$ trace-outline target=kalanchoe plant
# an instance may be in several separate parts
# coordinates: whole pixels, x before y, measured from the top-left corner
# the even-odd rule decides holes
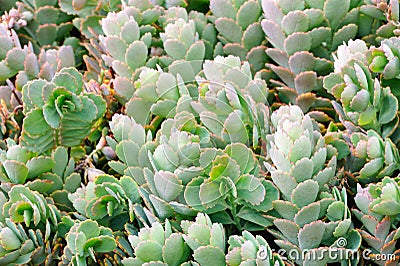
[[[243,231],[241,236],[237,235],[233,235],[229,237],[228,243],[229,245],[228,252],[226,256],[226,264],[229,266],[235,266],[251,264],[271,266],[281,266],[285,265],[284,260],[281,256],[273,252],[268,243],[263,237],[258,235],[254,237],[251,233],[247,231]]]
[[[123,10],[117,13],[111,12],[101,22],[103,31],[106,36],[99,36],[99,39],[104,46],[108,54],[102,56],[107,65],[113,68],[116,74],[127,79],[131,79],[135,71],[146,64],[148,56],[148,48],[150,47],[152,40],[152,33],[155,34],[155,29],[151,26],[145,33],[140,30],[139,24],[135,18],[136,8],[130,7],[125,7]]]
[[[165,226],[163,226],[158,222],[153,223],[150,228],[141,228],[137,235],[128,235],[128,239],[133,250],[134,256],[125,258],[121,261],[124,266],[132,266],[148,264],[155,264],[176,266],[183,265],[191,265],[187,263],[192,252],[184,240],[181,233],[173,233],[171,225],[167,219],[165,222]]]
[[[66,67],[75,67],[75,57],[74,52],[71,46],[62,46],[57,49],[52,49],[46,50],[42,49],[38,57],[33,53],[32,47],[28,47],[29,51],[24,61],[24,69],[18,72],[16,79],[16,87],[18,90],[22,90],[22,88],[28,81],[36,79],[44,79],[48,81],[51,81],[55,74],[63,68]]]
[[[7,218],[4,223],[0,223],[0,264],[5,265],[40,265],[44,263],[55,263],[57,259],[56,257],[60,250],[56,240],[51,238],[57,238],[57,235],[51,235],[50,228],[46,228],[45,236],[40,230],[31,230],[33,229],[26,230],[20,223],[16,224]]]
[[[116,246],[116,244],[112,234],[112,230],[103,226],[99,226],[97,222],[90,220],[86,220],[84,221],[76,221],[65,236],[67,243],[64,249],[64,253],[60,265],[86,265],[90,265],[97,262],[95,253],[102,253],[111,252]]]
[[[378,265],[393,266],[398,264],[400,255],[400,249],[396,249],[397,242],[400,237],[400,230],[398,229],[400,208],[400,193],[398,180],[386,177],[380,183],[374,184],[370,184],[367,188],[362,188],[358,185],[355,201],[358,209],[353,209],[354,215],[363,223],[364,227],[359,230],[361,235],[370,251],[368,255]],[[382,254],[388,255],[389,260],[385,261],[379,261],[376,257]]]
[[[18,37],[14,30],[10,29],[10,31],[4,23],[0,23],[0,43],[1,47],[0,52],[0,82],[12,77],[18,73],[19,71],[24,69],[24,61],[26,56],[31,50],[26,46],[22,47]]]
[[[352,224],[345,191],[339,192],[336,188],[331,195],[328,186],[335,176],[336,162],[336,157],[328,158],[328,150],[333,148],[326,145],[323,138],[308,115],[304,115],[298,106],[282,106],[272,114],[271,119],[273,133],[267,136],[268,143],[267,151],[273,164],[264,163],[271,174],[272,180],[278,188],[282,194],[282,199],[273,201],[274,210],[279,214],[273,223],[280,231],[270,230],[279,240],[274,241],[282,248],[287,250],[296,249],[301,255],[304,249],[318,253],[322,252],[323,259],[319,261],[311,261],[317,265],[325,265],[329,260],[329,256],[323,256],[322,249],[327,249],[340,237],[357,238],[357,233],[351,230]],[[310,263],[311,257],[305,258],[295,258],[296,263]],[[328,220],[324,221],[325,216]]]
[[[40,226],[42,228],[52,227],[53,229],[57,228],[57,224],[60,219],[60,211],[54,206],[54,202],[50,198],[46,198],[38,192],[31,190],[25,186],[21,185],[14,185],[9,191],[7,195],[1,194],[0,199],[1,204],[3,207],[0,216],[0,221],[5,221],[6,218],[10,218],[12,222],[20,223],[24,223],[27,228]]]
[[[35,50],[39,51],[41,47],[57,45],[62,44],[64,40],[69,34],[73,27],[73,25],[71,21],[73,17],[65,13],[60,9],[56,0],[42,1],[27,0],[23,1],[17,2],[18,10],[21,14],[26,14],[30,13],[26,26],[20,28],[18,31],[20,37],[25,43],[30,42],[35,46]]]
[[[259,167],[252,151],[242,144],[230,144],[224,150],[213,148],[213,142],[205,128],[197,125],[193,115],[189,113],[179,113],[172,119],[164,120],[155,142],[145,139],[145,130],[129,118],[120,116],[115,118],[115,122],[121,121],[112,125],[114,136],[119,143],[115,143],[109,138],[109,142],[122,162],[110,162],[110,166],[122,174],[132,176],[141,187],[142,196],[149,208],[154,210],[157,216],[163,218],[173,217],[176,213],[186,216],[193,216],[201,210],[212,214],[218,222],[221,218],[222,223],[234,224],[239,227],[243,226],[253,230],[270,225],[270,221],[265,217],[257,217],[256,212],[261,211],[267,213],[271,208],[271,200],[278,198],[278,192],[271,182],[259,177]],[[254,192],[250,195],[246,195],[247,188]],[[224,211],[230,209],[232,216]],[[126,155],[137,154],[131,158]]]
[[[77,189],[75,193],[71,193],[67,196],[79,214],[91,219],[95,220],[102,225],[111,227],[115,230],[122,229],[124,224],[129,221],[133,222],[135,216],[133,205],[140,202],[139,188],[135,181],[131,177],[125,176],[121,177],[119,180],[109,175],[103,175],[96,176],[94,181],[89,181],[87,185]]]
[[[390,175],[399,168],[400,157],[397,149],[391,140],[387,137],[384,141],[374,130],[369,130],[366,134],[359,132],[353,133],[350,137],[353,147],[352,152],[354,157],[348,165],[350,169],[353,173],[358,173],[357,180],[362,183],[367,183],[379,180],[385,176]]]
[[[190,19],[187,23],[183,18],[179,18],[176,22],[167,24],[165,28],[165,32],[160,33],[160,37],[163,42],[163,46],[165,51],[174,61],[169,67],[170,72],[175,73],[180,73],[185,81],[189,82],[193,81],[196,74],[198,74],[202,67],[203,60],[205,55],[205,44],[200,40],[196,31],[195,21]]]
[[[368,67],[366,60],[366,45],[361,41],[349,43],[349,46],[344,45],[339,47],[335,64],[335,72],[324,78],[324,86],[335,98],[342,103],[334,103],[335,108],[339,114],[343,124],[351,129],[351,127],[358,126],[364,129],[372,129],[376,131],[384,138],[394,135],[393,137],[397,139],[396,129],[399,120],[397,112],[398,106],[398,101],[391,91],[389,87],[385,87],[380,83],[378,79],[374,79]]]
[[[262,14],[261,1],[252,0],[248,1],[216,0],[212,0],[210,3],[210,9],[213,15],[208,17],[212,20],[216,29],[219,34],[218,37],[219,42],[216,44],[215,51],[217,54],[232,55],[239,57],[243,61],[249,61],[254,71],[257,71],[263,69],[267,59],[265,52],[266,48],[264,45],[266,42],[264,33],[261,27],[260,18]]]
[[[113,82],[115,90],[118,96],[121,96],[123,102],[127,101],[126,105],[126,114],[134,119],[143,125],[155,123],[155,127],[160,122],[162,118],[173,118],[177,111],[184,110],[189,111],[191,101],[193,97],[197,96],[197,88],[192,84],[185,84],[182,78],[179,74],[176,76],[170,73],[145,67],[141,69],[138,79],[132,84],[128,79],[121,77],[115,78]]]
[[[199,95],[198,100],[191,103],[192,108],[198,113],[200,120],[209,131],[226,143],[240,142],[256,148],[259,144],[259,140],[268,133],[265,128],[268,128],[268,114],[266,104],[267,104],[268,90],[265,81],[257,77],[253,79],[248,62],[244,62],[243,65],[238,57],[230,56],[224,57],[218,56],[212,61],[206,60],[203,67],[204,76],[197,77],[197,81],[199,85]]]
[[[200,265],[225,265],[225,252],[226,238],[224,229],[222,225],[218,223],[213,223],[206,214],[199,213],[194,222],[185,220],[181,222],[181,227],[184,234],[183,237],[186,243],[193,252],[193,259]]]
[[[104,101],[100,96],[90,93],[85,93],[82,76],[75,68],[64,68],[54,76],[51,82],[44,80],[35,80],[27,83],[23,88],[24,113],[26,116],[24,120],[21,137],[21,142],[28,146],[32,150],[43,153],[59,145],[71,147],[80,145],[83,139],[89,135],[97,121],[104,115],[106,107]]]

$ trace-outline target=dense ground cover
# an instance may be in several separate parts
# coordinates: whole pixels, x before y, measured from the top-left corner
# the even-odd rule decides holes
[[[201,1],[169,0],[111,0],[107,1],[79,0],[2,0],[0,4],[0,224],[0,265],[322,265],[398,265],[400,258],[400,192],[399,117],[400,55],[399,0],[221,0]]]

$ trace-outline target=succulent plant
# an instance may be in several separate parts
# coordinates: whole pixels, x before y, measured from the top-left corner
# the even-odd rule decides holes
[[[205,58],[205,45],[202,40],[198,40],[198,35],[196,31],[195,21],[190,19],[187,23],[184,19],[180,18],[166,25],[165,32],[160,33],[160,37],[163,42],[164,49],[168,56],[174,60],[168,67],[169,71],[174,74],[180,74],[185,82],[190,82],[194,81],[195,76],[199,73],[202,67],[204,56]]]
[[[399,197],[400,193],[398,180],[386,177],[382,181],[376,184],[370,184],[367,188],[362,188],[358,185],[355,200],[358,209],[353,209],[354,215],[363,223],[364,227],[359,230],[366,244],[366,248],[369,248],[369,254],[367,254],[376,264],[388,266],[393,265],[398,265],[400,250],[395,248],[397,241],[400,236],[400,231],[398,227],[399,220],[398,215],[400,212]],[[380,254],[391,255],[390,260],[384,261],[375,258]]]
[[[273,164],[267,163],[264,164],[271,174],[272,180],[282,194],[282,199],[273,201],[273,208],[279,214],[273,223],[280,231],[270,230],[273,235],[279,239],[275,241],[280,247],[287,250],[297,250],[301,255],[304,249],[317,253],[322,252],[320,261],[312,261],[316,265],[325,265],[329,260],[328,256],[323,256],[322,249],[328,249],[340,237],[357,238],[357,234],[352,228],[350,212],[347,206],[347,199],[345,190],[340,193],[335,187],[332,195],[329,190],[328,185],[335,176],[336,162],[336,156],[328,157],[328,150],[333,149],[324,143],[324,139],[315,127],[309,115],[304,115],[299,106],[282,106],[271,115],[271,121],[273,128],[273,133],[267,136],[268,144],[267,151]],[[309,264],[312,257],[303,258],[299,257],[293,259],[300,264]],[[327,216],[327,221],[322,220]]]
[[[76,221],[65,236],[67,242],[62,259],[59,265],[89,265],[97,262],[96,255],[98,253],[105,253],[110,252],[115,249],[116,245],[111,229],[101,226],[100,227],[96,221],[88,220],[83,221]]]
[[[377,8],[383,12],[384,18],[378,26],[380,26],[376,30],[375,38],[376,42],[380,42],[385,39],[389,39],[391,37],[395,36],[399,36],[398,25],[400,12],[399,14],[399,2],[394,0],[386,0],[384,1],[371,1]]]
[[[119,180],[112,176],[103,174],[96,177],[94,181],[89,181],[88,184],[79,188],[75,192],[68,195],[69,199],[78,213],[90,219],[97,221],[102,225],[111,227],[115,230],[122,229],[124,224],[129,221],[132,222],[134,218],[133,205],[140,202],[139,187],[131,177],[125,176],[121,177]]]
[[[26,230],[20,223],[16,224],[7,218],[4,223],[0,223],[0,264],[5,265],[20,265],[24,264],[35,265],[49,264],[54,263],[57,259],[57,254],[59,253],[59,249],[57,246],[57,240],[51,239],[50,228],[46,228],[46,234],[44,235],[39,229],[35,230],[30,229]],[[57,238],[57,235],[53,236]]]
[[[207,215],[202,213],[198,213],[194,222],[185,220],[181,222],[181,227],[184,234],[183,237],[185,241],[192,251],[194,260],[200,265],[225,265],[225,244],[226,238],[224,229],[222,225],[218,223],[213,223]]]
[[[5,219],[9,218],[16,223],[24,223],[26,227],[38,227],[36,226],[57,228],[57,224],[60,218],[60,211],[54,206],[54,202],[50,198],[46,198],[41,194],[39,192],[30,190],[29,188],[23,185],[15,185],[8,191],[7,196],[3,193],[0,198],[3,207],[0,216],[0,221],[5,221]]]
[[[18,37],[14,30],[10,29],[10,31],[5,24],[0,23],[0,38],[1,42],[0,63],[0,82],[1,82],[16,75],[19,71],[24,69],[24,62],[25,58],[29,51],[27,46],[22,47]]]
[[[63,68],[66,67],[75,67],[75,59],[74,52],[71,46],[62,46],[57,49],[52,49],[46,50],[42,49],[39,55],[39,58],[35,55],[31,46],[29,52],[26,56],[24,62],[24,69],[18,72],[18,74],[16,77],[16,87],[18,90],[22,90],[23,86],[31,80],[38,79],[44,79],[48,81],[51,81],[55,74]]]
[[[359,132],[355,132],[350,136],[353,147],[353,153],[355,160],[350,163],[351,168],[350,170],[355,173],[358,171],[357,180],[362,183],[367,183],[379,180],[387,175],[391,175],[395,170],[399,169],[399,156],[398,151],[392,141],[388,137],[384,140],[374,130],[369,130],[366,134]]]
[[[397,87],[399,83],[400,73],[397,66],[399,64],[400,48],[400,37],[395,37],[383,40],[378,48],[371,47],[367,57],[369,65],[369,69],[376,75],[377,73],[383,86],[388,86],[393,94],[399,99],[400,95],[397,91]]]
[[[181,265],[186,265],[184,263],[188,261],[191,251],[189,247],[185,242],[181,233],[173,233],[170,223],[167,219],[164,227],[158,222],[153,223],[150,228],[141,228],[137,235],[129,235],[128,239],[133,251],[134,255],[135,256],[124,258],[121,263],[125,266],[129,266],[149,264],[156,264],[176,266]]]
[[[262,14],[261,1],[252,0],[248,1],[216,0],[212,0],[210,3],[210,9],[213,15],[208,18],[212,20],[215,28],[219,34],[218,37],[219,42],[216,44],[215,51],[225,55],[233,55],[239,57],[243,61],[248,61],[252,67],[253,72],[259,71],[264,68],[267,61],[267,57],[265,53],[266,48],[265,44],[266,44],[264,33],[261,27],[260,18]]]
[[[27,25],[19,29],[18,33],[22,41],[25,43],[31,42],[33,45],[36,51],[40,51],[40,47],[57,45],[62,44],[64,40],[69,34],[73,27],[73,25],[71,21],[73,17],[63,12],[60,9],[56,0],[46,1],[38,1],[28,0],[17,2],[16,4],[21,15],[27,16]]]
[[[371,129],[375,130],[384,138],[388,137],[394,134],[394,138],[397,138],[396,130],[399,119],[397,113],[398,105],[398,101],[391,91],[389,87],[383,87],[378,79],[374,79],[367,65],[366,58],[366,45],[361,41],[349,43],[349,46],[344,45],[338,49],[337,57],[335,60],[335,72],[324,78],[324,87],[338,100],[340,100],[341,104],[334,103],[335,108],[339,114],[343,124],[347,127],[351,127],[358,126],[366,130]]]
[[[129,79],[131,79],[136,70],[141,67],[146,65],[148,54],[148,48],[150,47],[152,40],[152,35],[156,32],[155,28],[146,24],[158,19],[157,15],[150,21],[139,20],[140,25],[135,18],[141,15],[137,13],[137,9],[133,7],[125,7],[123,10],[117,13],[111,12],[107,14],[107,17],[102,19],[101,23],[104,35],[99,36],[99,39],[104,46],[107,52],[107,55],[103,55],[103,59],[108,66],[112,67],[117,75]],[[129,31],[129,35],[125,33]]]
[[[44,80],[35,80],[27,83],[23,88],[24,112],[25,116],[21,137],[21,142],[30,147],[31,150],[41,153],[53,148],[58,145],[62,145],[70,147],[80,145],[83,139],[88,136],[97,121],[104,115],[106,107],[104,101],[100,96],[90,93],[84,93],[84,86],[81,74],[75,68],[64,68],[54,76],[51,82]]]
[[[115,114],[110,123],[111,132],[113,133],[114,139],[108,137],[107,141],[109,145],[104,152],[106,152],[110,147],[113,152],[119,159],[119,161],[110,161],[109,164],[113,170],[122,175],[126,175],[134,178],[138,185],[143,185],[145,182],[142,169],[146,167],[151,168],[151,164],[147,153],[155,150],[156,146],[152,139],[152,135],[150,131],[146,132],[143,126],[135,122],[135,120],[127,116]]]
[[[164,121],[154,143],[151,139],[151,135],[147,134],[147,142],[144,128],[125,116],[115,116],[111,125],[111,129],[117,142],[108,139],[110,145],[115,152],[120,161],[113,161],[109,163],[112,168],[120,173],[133,177],[142,188],[141,193],[149,209],[153,209],[158,217],[165,218],[172,217],[177,213],[184,216],[193,216],[200,211],[212,213],[216,220],[223,218],[225,222],[247,227],[251,230],[271,224],[268,218],[255,216],[256,211],[268,212],[271,208],[271,200],[279,198],[276,189],[271,182],[259,177],[259,169],[252,151],[242,144],[230,144],[224,150],[214,148],[210,136],[205,128],[197,125],[193,115],[187,112],[177,114],[174,119],[168,119]],[[243,193],[250,188],[254,193],[250,196]],[[231,209],[232,217],[223,210]],[[244,154],[246,161],[241,159]]]
[[[265,129],[268,128],[268,116],[266,104],[267,104],[268,90],[265,81],[257,77],[253,79],[248,62],[242,64],[238,57],[230,56],[224,57],[218,56],[212,61],[206,60],[203,67],[204,77],[197,77],[197,81],[199,85],[199,95],[198,100],[191,103],[192,108],[199,114],[200,120],[210,132],[214,134],[226,143],[240,142],[256,148],[259,144],[259,140],[268,133]]]
[[[226,263],[228,266],[251,265],[284,266],[284,261],[281,256],[273,252],[266,240],[261,236],[257,235],[255,238],[249,231],[243,231],[241,236],[235,235],[230,236],[228,242],[229,246],[227,255],[226,256]]]
[[[150,124],[163,118],[169,118],[174,117],[177,111],[186,110],[192,100],[192,97],[196,97],[197,89],[193,84],[185,84],[183,80],[179,74],[176,76],[170,73],[145,67],[140,71],[139,78],[133,83],[129,80],[123,77],[116,77],[113,82],[114,88],[117,96],[122,98],[121,101],[126,103],[126,114],[133,118],[139,123],[143,125]]]

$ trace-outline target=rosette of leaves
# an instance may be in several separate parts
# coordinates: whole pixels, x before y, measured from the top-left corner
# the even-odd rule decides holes
[[[260,19],[262,14],[261,1],[252,0],[248,1],[216,0],[212,0],[210,3],[210,9],[213,15],[208,18],[213,21],[215,27],[219,34],[218,37],[219,42],[218,43],[214,50],[222,50],[223,54],[228,55],[233,55],[239,57],[243,61],[248,61],[251,65],[254,72],[256,72],[264,68],[267,61],[267,57],[265,53],[266,47],[264,46],[266,43],[265,36],[261,26]]]
[[[75,193],[69,193],[68,198],[72,203],[76,211],[80,214],[90,219],[97,221],[102,225],[109,226],[115,230],[122,229],[125,223],[134,221],[134,204],[139,203],[141,200],[139,192],[139,188],[135,181],[130,176],[124,176],[118,179],[110,175],[103,174],[96,177],[94,181],[90,181],[84,186],[77,189]]]
[[[399,220],[398,215],[400,212],[400,204],[399,197],[400,193],[398,180],[386,176],[382,181],[376,184],[370,184],[367,188],[362,188],[358,185],[355,200],[358,209],[353,209],[354,214],[363,224],[363,228],[359,231],[365,243],[365,248],[370,249],[370,254],[368,254],[373,261],[379,265],[391,266],[398,265],[400,250],[395,248],[400,235],[400,231],[398,227]],[[380,254],[394,254],[398,256],[393,260],[383,261],[375,260],[376,256]]]
[[[153,137],[151,131],[146,131],[144,127],[138,123],[136,123],[134,119],[125,115],[115,114],[112,119],[109,125],[114,138],[107,137],[107,142],[109,146],[115,153],[119,160],[119,161],[114,160],[109,162],[110,167],[119,174],[129,176],[135,179],[138,185],[142,185],[146,183],[143,173],[143,168],[150,168],[152,167],[147,153],[154,151],[156,145],[153,141]]]
[[[394,37],[392,38],[383,40],[379,48],[371,48],[368,54],[368,58],[369,68],[374,74],[376,73],[380,74],[380,78],[381,82],[384,86],[389,86],[393,94],[399,99],[400,95],[396,89],[399,83],[400,73],[398,69],[398,65],[400,64],[400,37]]]
[[[359,132],[355,132],[350,136],[353,147],[352,151],[354,156],[353,160],[349,162],[350,170],[355,173],[358,173],[357,180],[362,183],[370,183],[379,180],[385,176],[393,174],[395,170],[399,169],[399,164],[400,160],[398,150],[391,140],[387,138],[383,140],[379,134],[372,130],[368,130],[366,134]]]
[[[142,125],[146,125],[161,122],[163,118],[170,118],[174,117],[176,113],[182,110],[190,111],[190,105],[192,98],[197,96],[197,88],[192,84],[185,84],[182,78],[179,74],[175,75],[170,73],[145,67],[140,71],[139,78],[133,83],[126,78],[120,77],[115,78],[113,82],[115,90],[118,96],[122,96],[123,101],[127,101],[125,106],[127,115],[133,118]]]
[[[239,143],[229,144],[223,149],[213,148],[208,135],[192,133],[188,130],[191,119],[187,119],[181,130],[171,126],[169,137],[165,135],[158,135],[157,148],[149,154],[154,172],[144,168],[144,178],[146,182],[142,191],[145,201],[155,212],[157,216],[162,218],[175,217],[177,213],[182,216],[194,216],[198,212],[204,212],[210,215],[216,221],[226,224],[231,224],[240,229],[245,228],[249,230],[258,230],[271,224],[270,220],[266,215],[272,208],[272,200],[279,198],[278,192],[274,185],[260,176],[260,168],[252,151],[244,145]],[[167,127],[162,129],[164,134]]]
[[[74,52],[71,46],[62,46],[57,49],[52,49],[46,50],[42,49],[38,58],[34,53],[31,46],[28,48],[29,52],[26,56],[24,62],[24,69],[18,72],[16,79],[15,85],[18,90],[22,90],[23,86],[31,80],[38,79],[43,79],[49,81],[51,81],[55,74],[63,68],[66,67],[75,67],[75,57]]]
[[[24,147],[15,144],[15,142],[9,139],[7,142],[7,150],[0,150],[0,166],[1,164],[0,179],[3,183],[22,184],[31,189],[47,195],[52,195],[57,203],[69,205],[66,197],[61,196],[67,191],[73,192],[80,185],[81,179],[80,174],[73,173],[75,164],[72,158],[68,160],[67,150],[63,147],[58,147],[52,154],[52,156],[38,156],[36,153],[29,151]]]
[[[277,238],[275,242],[282,248],[287,250],[294,249],[301,254],[304,249],[312,250],[318,253],[334,244],[339,237],[346,237],[357,240],[357,233],[351,230],[352,225],[345,190],[340,193],[336,188],[331,195],[328,185],[335,178],[336,166],[336,156],[328,157],[329,151],[332,147],[325,144],[324,139],[316,127],[309,115],[304,115],[299,106],[282,106],[271,115],[272,131],[273,133],[267,136],[267,151],[273,164],[266,162],[265,165],[271,174],[272,180],[281,193],[283,199],[273,201],[273,208],[278,214],[273,222],[278,230],[269,230]],[[324,258],[318,262],[312,261],[318,265],[325,265],[330,258],[320,255]],[[302,264],[304,258],[295,258],[297,263]],[[303,263],[307,263],[312,258],[308,257]]]
[[[116,245],[111,229],[101,226],[100,227],[96,221],[88,220],[83,221],[76,221],[69,230],[65,237],[67,244],[64,249],[64,251],[60,265],[92,265],[97,262],[97,258],[100,254],[110,252],[115,249]]]
[[[39,229],[35,230],[30,229],[26,230],[20,223],[16,224],[7,218],[4,223],[0,223],[0,264],[5,265],[41,265],[44,263],[55,263],[57,255],[60,251],[56,241],[51,239],[58,235],[52,236],[50,231],[47,231],[44,236]],[[50,230],[50,228],[46,229]]]
[[[31,150],[41,153],[43,153],[59,145],[71,147],[80,145],[84,138],[90,134],[98,120],[104,115],[106,107],[105,102],[101,97],[92,93],[85,93],[82,75],[74,68],[64,68],[54,76],[51,82],[39,79],[27,83],[23,88],[24,113],[25,115],[21,136],[21,143]]]
[[[324,86],[340,103],[333,103],[336,110],[342,122],[346,127],[351,128],[358,126],[366,130],[371,129],[375,130],[384,138],[391,136],[396,139],[398,138],[396,131],[399,119],[397,113],[398,105],[398,101],[391,91],[389,87],[383,87],[379,81],[373,77],[365,62],[361,61],[366,57],[362,58],[357,55],[351,56],[354,51],[358,54],[358,49],[353,51],[344,45],[343,49],[338,49],[338,65],[335,61],[335,72],[324,78]],[[356,46],[365,47],[360,40]],[[351,60],[345,57],[350,54]]]
[[[72,20],[73,17],[62,11],[59,6],[57,0],[49,0],[51,1],[43,0],[41,1],[28,0],[17,2],[18,9],[22,12],[30,12],[32,19],[28,20],[26,26],[19,29],[18,33],[22,41],[26,43],[31,42],[37,52],[43,47],[62,44],[64,40],[69,34],[73,27]]]
[[[258,235],[254,237],[251,233],[247,231],[243,231],[241,236],[239,235],[234,235],[230,236],[228,242],[229,246],[227,255],[226,256],[226,262],[227,266],[252,265],[283,266],[284,261],[281,256],[273,252],[268,243],[262,236]]]
[[[201,70],[205,53],[205,46],[202,40],[199,40],[199,37],[196,31],[196,26],[194,20],[185,21],[184,19],[180,18],[175,21],[167,24],[164,29],[165,31],[160,33],[160,37],[163,43],[164,50],[173,62],[168,67],[169,71],[174,74],[180,74],[185,82],[193,82],[196,76]]]
[[[0,82],[2,82],[9,78],[11,78],[16,75],[19,71],[24,69],[24,61],[26,57],[30,50],[27,46],[22,47],[19,39],[17,35],[13,29],[9,30],[5,24],[0,23]]]
[[[2,208],[0,215],[0,221],[4,222],[6,218],[10,218],[14,223],[24,223],[27,228],[31,227],[48,228],[57,228],[57,224],[60,219],[60,212],[55,206],[51,198],[46,198],[38,192],[34,191],[23,185],[16,185],[11,187],[7,194],[2,193],[0,196],[0,200]]]
[[[191,265],[187,262],[192,252],[184,240],[181,233],[173,233],[170,222],[166,219],[164,227],[159,222],[155,222],[148,228],[141,228],[137,235],[128,235],[128,239],[133,252],[133,257],[127,257],[122,260],[122,264],[125,266],[130,266],[151,264],[176,266],[181,265]]]
[[[145,20],[136,7],[127,6],[121,11],[116,13],[112,12],[108,13],[106,18],[101,19],[101,24],[104,35],[99,36],[99,40],[105,47],[107,54],[102,56],[106,64],[112,68],[118,76],[131,80],[136,70],[143,66],[145,66],[148,58],[148,50],[152,43],[152,35],[156,33],[156,30],[153,26],[147,25],[158,20],[159,12],[154,12],[154,17],[148,18],[150,21]]]
[[[225,265],[225,252],[226,238],[224,228],[221,223],[213,223],[207,214],[199,213],[196,217],[195,221],[189,221],[185,220],[181,222],[181,226],[183,233],[183,237],[186,243],[193,252],[193,259],[200,265]]]
[[[256,148],[259,144],[259,140],[269,132],[264,131],[268,126],[267,100],[268,94],[268,89],[264,80],[252,77],[249,64],[245,62],[241,64],[240,58],[232,56],[223,57],[218,56],[212,61],[206,60],[203,67],[204,77],[197,77],[199,95],[198,100],[191,103],[192,108],[199,114],[200,120],[209,131],[226,143],[240,142]]]

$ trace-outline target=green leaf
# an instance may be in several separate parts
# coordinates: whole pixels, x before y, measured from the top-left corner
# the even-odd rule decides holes
[[[300,32],[297,32],[290,35],[285,39],[284,44],[284,48],[286,52],[290,55],[292,55],[296,52],[301,51],[309,51],[311,48],[312,40],[311,38],[308,34]]]
[[[164,42],[164,48],[168,55],[175,59],[176,60],[180,59],[184,59],[186,54],[186,46],[181,41],[173,39],[169,39]]]
[[[116,248],[116,244],[114,238],[109,236],[101,235],[97,238],[100,240],[100,243],[95,246],[94,247],[94,251],[97,252],[109,252],[115,249]]]
[[[325,229],[324,223],[321,221],[318,221],[311,223],[304,226],[299,232],[298,237],[300,248],[301,250],[315,248],[319,247],[323,237]]]
[[[350,7],[350,0],[327,0],[324,5],[324,9],[323,9],[325,16],[328,20],[332,29],[336,29],[341,21],[345,16],[347,14]]]
[[[194,251],[193,257],[200,265],[204,266],[221,265],[225,265],[225,255],[223,251],[219,248],[210,246],[202,246]]]
[[[265,189],[263,185],[261,184],[260,180],[252,175],[244,175],[239,178],[239,179],[236,184],[237,194],[238,200],[243,200],[246,202],[250,203],[252,205],[258,205],[264,200],[265,194]]]
[[[357,25],[353,24],[349,24],[343,27],[334,34],[331,46],[331,50],[336,50],[338,46],[343,44],[343,43],[355,38],[358,29]]]
[[[17,161],[11,160],[6,160],[3,164],[4,169],[8,177],[13,184],[24,184],[28,176],[28,168],[22,163]]]
[[[162,261],[162,247],[158,242],[151,240],[147,240],[139,243],[135,249],[135,256],[144,262],[157,261]]]
[[[292,202],[298,206],[300,208],[301,208],[310,204],[314,202],[316,199],[318,195],[319,190],[319,186],[317,182],[313,180],[307,180],[301,183],[293,190],[291,198],[292,198]]]
[[[129,46],[126,51],[126,57],[125,59],[129,67],[134,71],[138,68],[145,65],[145,64],[147,60],[147,55],[148,51],[147,47],[143,42],[139,41],[133,41]]]
[[[176,233],[175,233],[170,236],[170,237],[166,239],[163,249],[162,258],[163,256],[163,261],[169,265],[173,266],[177,266],[184,262],[186,262],[189,256],[190,252],[189,248],[184,241],[181,235]]]
[[[26,165],[29,171],[27,178],[30,179],[35,177],[39,177],[40,175],[49,171],[53,168],[54,164],[54,161],[49,157],[35,157],[28,161]]]
[[[57,26],[54,24],[46,24],[44,25],[40,25],[37,31],[37,37],[38,43],[42,46],[48,45],[52,45],[54,42],[56,38],[57,34]]]
[[[381,97],[382,104],[381,107],[379,114],[378,120],[380,124],[386,124],[393,120],[395,118],[398,108],[398,101],[396,97],[394,96],[389,92],[388,94],[383,96],[383,100]]]
[[[227,18],[218,18],[215,22],[215,26],[219,33],[223,36],[229,41],[235,43],[241,43],[241,37],[242,39],[243,32],[239,25],[235,23],[235,21],[231,19]]]
[[[124,162],[127,166],[138,166],[138,156],[140,148],[137,144],[132,141],[124,140],[123,139],[116,147],[116,148],[115,152],[119,159]]]
[[[306,32],[308,29],[309,25],[309,21],[308,17],[303,13],[305,12],[297,11],[291,11],[293,12],[289,12],[283,19],[282,22],[282,26],[285,31],[287,35],[289,35],[296,32]]]
[[[234,7],[231,3],[230,1],[224,0],[214,0],[210,1],[210,9],[215,16],[218,17],[227,17],[233,19],[237,18],[236,17],[236,11]]]
[[[154,179],[154,180],[158,194],[159,193],[160,197],[166,201],[171,201],[178,197],[183,189],[182,183],[178,178],[177,176],[169,172],[164,171],[160,171],[155,174]]]
[[[257,22],[261,14],[261,10],[260,6],[258,2],[253,0],[251,1],[245,1],[243,5],[240,8],[237,13],[237,21],[238,23],[242,28],[244,30],[250,25],[254,23],[255,22]]]

